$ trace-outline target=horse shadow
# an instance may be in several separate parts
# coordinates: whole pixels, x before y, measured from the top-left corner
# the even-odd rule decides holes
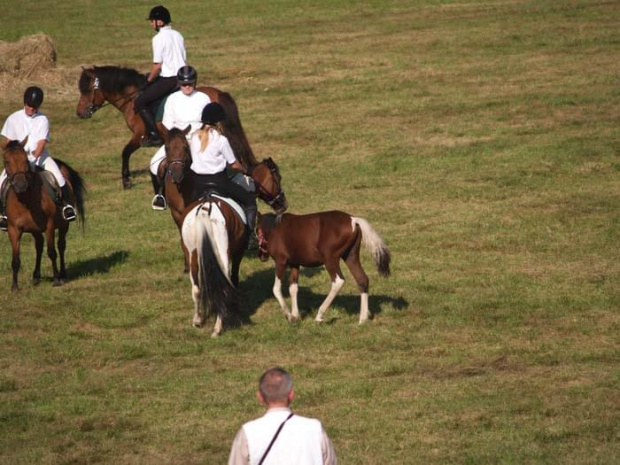
[[[125,250],[118,251],[115,251],[103,257],[96,257],[85,260],[80,260],[68,266],[67,272],[69,276],[73,276],[74,278],[90,276],[98,274],[108,273],[112,267],[127,260],[129,252]]]
[[[250,274],[239,285],[239,290],[241,297],[241,319],[243,324],[251,324],[251,318],[262,304],[268,301],[272,302],[273,309],[281,313],[280,306],[272,292],[275,274],[274,267]],[[301,278],[314,276],[323,272],[325,276],[325,293],[315,293],[308,287],[299,285],[298,297],[299,309],[301,319],[315,316],[318,309],[330,290],[329,275],[324,273],[324,267],[302,268],[300,272]],[[342,308],[347,315],[359,315],[360,309],[360,296],[355,281],[347,278],[347,282],[330,307]],[[397,311],[402,311],[409,307],[408,301],[401,296],[395,297],[380,294],[376,295],[370,294],[369,299],[369,306],[371,314],[371,318],[376,314],[382,313],[385,306],[389,305]],[[283,295],[290,309],[290,296],[288,292],[288,281],[285,277],[283,284]],[[323,324],[332,324],[337,318],[333,317]],[[347,290],[350,285],[351,289]]]

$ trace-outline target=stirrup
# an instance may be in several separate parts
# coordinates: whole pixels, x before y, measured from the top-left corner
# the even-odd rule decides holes
[[[8,231],[8,218],[4,215],[3,214],[0,218],[0,230],[4,231]]]
[[[152,205],[153,210],[161,211],[166,209],[167,207],[167,203],[164,196],[160,194],[156,194],[153,198],[151,206]]]
[[[68,204],[63,207],[62,211],[62,215],[65,221],[70,222],[75,220],[76,219],[76,215],[74,207]]]

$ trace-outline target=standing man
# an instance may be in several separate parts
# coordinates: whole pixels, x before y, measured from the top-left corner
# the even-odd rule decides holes
[[[262,464],[267,465],[335,465],[337,461],[334,449],[319,420],[308,418],[293,414],[289,408],[294,396],[293,382],[289,373],[278,366],[268,370],[260,377],[257,396],[260,403],[266,406],[267,413],[262,417],[244,424],[237,434],[232,445],[228,465]]]
[[[75,209],[69,202],[71,195],[64,177],[57,164],[49,154],[46,143],[50,140],[49,131],[49,120],[39,109],[43,102],[44,96],[43,90],[35,85],[26,89],[23,98],[24,107],[9,116],[2,127],[1,134],[7,140],[27,141],[24,148],[28,155],[28,159],[32,169],[36,166],[52,173],[61,191],[55,202],[62,206],[62,215],[65,220],[70,222],[76,219]],[[0,200],[0,230],[7,230],[7,220]],[[0,187],[7,178],[5,169],[0,176]]]
[[[147,87],[136,99],[134,104],[136,112],[141,116],[146,128],[146,134],[141,146],[158,146],[163,143],[156,129],[153,114],[149,111],[149,106],[158,99],[172,92],[176,86],[176,78],[178,70],[186,64],[186,52],[182,35],[170,26],[171,18],[170,12],[163,6],[159,5],[151,9],[148,19],[152,28],[158,33],[152,38],[153,56],[153,62],[151,71],[147,77]]]
[[[180,90],[169,96],[165,105],[162,123],[169,131],[173,128],[184,130],[188,126],[192,127],[186,137],[189,141],[194,133],[202,127],[201,119],[203,108],[211,101],[207,94],[196,90],[197,72],[192,66],[183,66],[178,71],[176,78]],[[165,147],[161,146],[152,158],[150,164],[151,177],[155,193],[152,203],[153,210],[164,210],[167,205],[163,194],[163,181],[158,179],[159,166],[166,156]]]

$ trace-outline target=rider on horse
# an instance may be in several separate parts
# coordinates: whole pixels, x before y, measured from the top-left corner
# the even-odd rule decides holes
[[[183,130],[189,126],[192,127],[186,136],[189,141],[193,134],[202,127],[201,117],[203,108],[212,100],[204,93],[196,90],[197,74],[196,70],[190,66],[184,66],[177,72],[177,80],[180,90],[169,96],[165,104],[162,123],[168,130],[175,128]],[[157,210],[164,210],[166,206],[166,200],[162,194],[163,180],[158,179],[158,170],[161,163],[166,158],[165,147],[161,146],[151,159],[150,168],[155,195],[152,201],[152,209]]]
[[[135,111],[141,116],[146,128],[146,134],[141,146],[160,146],[162,142],[155,125],[154,117],[149,108],[152,103],[172,92],[177,84],[176,76],[179,69],[186,65],[186,54],[183,36],[169,25],[171,21],[170,12],[164,7],[160,5],[151,9],[148,19],[152,28],[158,33],[152,38],[153,56],[153,63],[151,71],[147,77],[148,86],[134,102]]]
[[[203,124],[200,130],[195,133],[190,142],[190,148],[192,156],[192,162],[191,169],[195,174],[194,190],[192,196],[192,200],[197,200],[208,190],[216,186],[217,191],[234,199],[241,203],[246,215],[247,225],[250,231],[254,231],[257,210],[255,194],[246,190],[228,178],[226,171],[227,166],[234,170],[246,174],[244,167],[236,158],[228,140],[222,133],[221,121],[226,117],[224,109],[219,103],[213,102],[205,106],[201,118]]]
[[[74,207],[68,202],[71,197],[66,181],[57,164],[49,154],[46,144],[49,139],[49,121],[47,117],[38,111],[43,101],[44,95],[43,91],[40,87],[32,86],[27,88],[24,94],[24,108],[15,112],[8,117],[1,131],[1,135],[8,140],[24,141],[27,137],[27,142],[24,148],[28,154],[28,158],[32,169],[36,167],[52,173],[60,189],[60,193],[55,200],[58,204],[63,206],[62,211],[63,218],[67,221],[72,221],[76,219],[76,213]],[[0,229],[7,230],[7,219],[5,215],[1,196],[0,199]],[[0,176],[0,193],[3,189],[2,186],[7,178],[5,169]]]

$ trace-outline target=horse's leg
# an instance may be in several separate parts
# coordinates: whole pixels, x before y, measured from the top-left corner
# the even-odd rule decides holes
[[[131,179],[131,175],[129,167],[129,163],[130,157],[140,146],[140,135],[135,133],[134,133],[132,138],[129,142],[124,148],[122,152],[122,183],[124,189],[128,189],[132,187]]]
[[[43,248],[44,242],[43,234],[39,233],[33,233],[33,237],[35,242],[35,252],[36,250],[35,267],[33,273],[33,284],[37,286],[40,282],[41,272],[41,265]]]
[[[55,231],[52,223],[50,226],[49,223],[46,232],[47,254],[52,264],[53,274],[53,286],[58,286],[62,285],[62,281],[60,280],[58,267],[57,260],[57,253],[55,245]]]
[[[281,279],[283,275],[286,268],[286,264],[276,263],[276,274],[273,289],[273,293],[280,305],[286,319],[291,323],[293,322],[291,313],[287,307],[286,303],[282,294],[281,287],[282,289],[282,283]]]
[[[10,240],[12,247],[12,286],[11,290],[15,292],[19,290],[17,277],[21,265],[20,254],[20,241],[22,234],[22,232],[16,228],[9,227],[8,232]]]
[[[238,287],[239,281],[239,274],[240,264],[243,257],[243,249],[241,252],[232,257],[231,266],[231,276],[230,276],[232,284],[236,287]]]
[[[315,319],[316,322],[320,323],[324,321],[324,315],[344,284],[345,281],[339,265],[339,257],[334,261],[325,264],[326,269],[329,273],[331,278],[331,288],[329,293],[321,305]]]
[[[211,335],[211,338],[216,338],[221,334],[223,325],[222,323],[222,319],[220,315],[217,315],[216,320],[214,327],[214,329]]]
[[[369,286],[369,279],[362,267],[359,256],[359,241],[346,258],[345,261],[358,286],[361,296],[359,325],[363,323],[369,319],[370,315],[368,304],[369,296],[368,292]]]
[[[190,279],[192,286],[192,296],[194,303],[194,308],[193,327],[201,327],[204,323],[204,314],[201,301],[201,292],[197,283],[199,283],[198,273],[197,256],[196,250],[194,250],[190,257]]]
[[[297,296],[298,290],[299,266],[292,266],[289,277],[289,293],[291,297],[292,309],[291,315],[290,322],[296,322],[300,319]]]
[[[57,244],[58,248],[60,263],[60,268],[59,277],[62,282],[67,276],[65,259],[66,243],[66,236],[68,231],[68,227],[66,228],[59,228],[59,235]]]

